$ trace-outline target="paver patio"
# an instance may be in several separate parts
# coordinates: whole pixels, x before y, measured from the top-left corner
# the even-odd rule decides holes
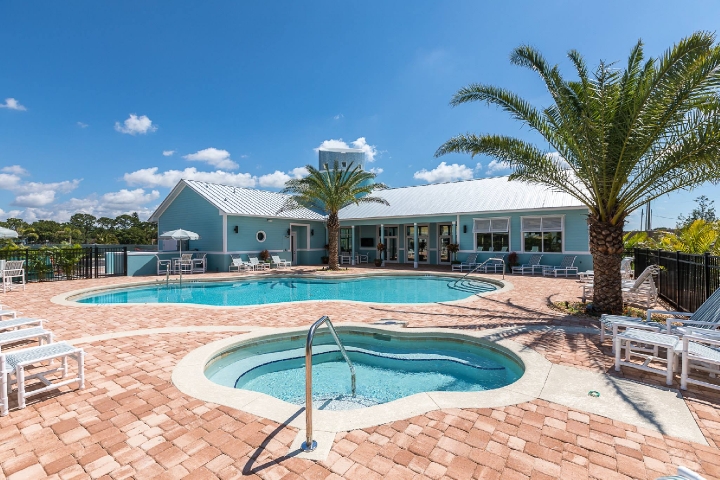
[[[440,410],[379,426],[337,434],[329,458],[319,463],[286,455],[298,430],[232,408],[210,404],[182,394],[170,382],[173,367],[187,352],[212,341],[234,335],[238,331],[190,332],[135,335],[81,344],[86,350],[86,388],[38,398],[22,410],[12,409],[8,416],[0,418],[0,475],[9,478],[241,478],[289,479],[358,478],[429,478],[578,479],[653,478],[674,472],[677,465],[684,465],[709,478],[720,478],[720,394],[695,388],[682,393],[709,446],[665,436],[660,433],[540,400],[502,408]],[[233,308],[190,308],[170,306],[65,306],[49,302],[55,294],[88,287],[149,280],[145,278],[117,278],[34,284],[0,296],[0,302],[21,311],[23,316],[44,317],[58,340],[72,340],[97,334],[173,326],[179,327],[308,326],[323,314],[330,315],[334,323],[375,321],[387,318],[409,321],[408,327],[432,326],[479,329],[516,325],[597,327],[594,320],[563,315],[546,307],[549,301],[579,298],[581,287],[572,278],[506,277],[515,288],[456,305],[386,306],[332,302]],[[514,333],[512,339],[531,347],[552,362],[613,374],[609,343],[599,346],[599,334],[569,334],[558,329]],[[663,377],[625,369],[624,374],[648,383],[661,385]],[[293,272],[317,270],[296,268]]]

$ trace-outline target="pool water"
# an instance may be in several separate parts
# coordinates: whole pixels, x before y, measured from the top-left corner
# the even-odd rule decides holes
[[[460,280],[455,277],[429,276],[374,276],[376,277],[311,278],[276,277],[227,282],[223,281],[208,282],[188,281],[181,286],[177,284],[121,288],[88,295],[76,300],[81,303],[98,304],[177,303],[200,304],[218,306],[240,306],[314,300],[343,300],[379,303],[427,303],[453,301],[496,290],[497,286],[491,283],[470,279]]]
[[[356,370],[356,395],[352,396],[350,369],[329,335],[318,336],[313,351],[313,402],[315,408],[333,410],[355,409],[385,403],[421,392],[438,391],[468,392],[489,390],[503,387],[514,382],[523,375],[523,366],[498,349],[460,342],[429,338],[395,338],[386,334],[374,335],[340,332],[340,337]],[[292,340],[272,341],[268,344],[241,348],[212,362],[206,369],[206,376],[217,384],[259,392],[302,406],[305,401],[305,363],[304,336]]]

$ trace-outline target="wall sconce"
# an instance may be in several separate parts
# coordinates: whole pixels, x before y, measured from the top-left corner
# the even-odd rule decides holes
[[[313,235],[314,237],[314,229],[311,229],[310,233],[312,237]]]
[[[287,235],[289,236],[291,234],[291,230],[289,227],[287,230]]]
[[[271,223],[273,220],[274,219],[267,219],[267,222]]]
[[[463,233],[467,233],[467,225],[463,225]]]
[[[237,226],[234,226],[234,233],[236,233],[236,235],[239,231],[239,226],[235,225]]]

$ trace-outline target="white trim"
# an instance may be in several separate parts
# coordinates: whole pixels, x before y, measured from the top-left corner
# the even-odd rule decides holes
[[[418,230],[421,227],[428,227],[428,234],[422,237],[418,232],[418,243],[420,242],[420,238],[424,237],[427,241],[428,246],[427,251],[432,251],[429,247],[430,239],[430,223],[419,223],[415,222],[412,224],[403,224],[402,228],[403,232],[403,237],[405,240],[405,244],[408,244],[407,240],[412,238],[414,243],[414,236],[407,236],[407,228],[417,226]],[[423,261],[419,261],[417,258],[412,262],[423,265],[430,264],[430,257],[431,256],[427,255],[427,260]],[[411,263],[407,257],[407,252],[404,256],[404,263]],[[400,259],[400,255],[398,253],[398,259]],[[398,252],[400,249],[398,247]],[[403,248],[404,252],[406,250]],[[398,240],[400,239],[398,236]],[[417,251],[417,247],[415,250]]]
[[[260,243],[264,243],[267,239],[267,235],[265,231],[261,230],[258,230],[256,233],[256,241]],[[260,236],[261,233],[263,238],[262,240],[259,238]]]
[[[292,227],[295,226],[306,227],[306,235],[307,245],[309,249],[310,243],[310,236],[311,238],[310,232],[311,228],[310,224],[306,224],[294,223],[290,222],[289,226],[292,235]],[[296,251],[301,249],[296,248]],[[296,238],[297,240],[297,236],[296,234]]]
[[[508,249],[509,251],[512,244],[512,236],[511,217],[484,217],[480,218],[472,218],[473,226],[472,231],[473,239],[473,244],[474,252],[478,252],[477,247],[477,233],[486,233],[484,232],[475,232],[474,230],[475,220],[490,220],[490,232],[486,232],[492,235],[496,233],[501,234],[507,233],[508,237]],[[508,228],[507,232],[492,232],[492,219],[503,220],[507,220],[507,224]],[[490,252],[484,250],[482,252]]]
[[[520,232],[521,236],[520,241],[520,253],[540,253],[544,254],[561,253],[570,253],[565,251],[565,242],[566,238],[565,231],[565,214],[558,214],[554,215],[532,215],[520,216]],[[544,217],[561,217],[561,252],[545,252],[541,250],[537,252],[526,252],[524,244],[524,236],[525,230],[523,230],[523,218],[542,218]],[[556,232],[559,230],[548,230],[548,232]],[[541,226],[541,233],[545,233]],[[541,241],[541,248],[542,246],[542,239]]]
[[[547,254],[561,254],[559,253],[578,255],[591,255],[591,251],[565,251],[561,252],[547,252]]]
[[[222,240],[222,250],[223,252],[227,252],[228,240],[228,236],[227,231],[228,227],[227,220],[227,215],[222,214],[222,233],[223,231]]]
[[[540,208],[530,208],[502,210],[477,211],[467,212],[451,212],[431,214],[416,214],[400,215],[380,217],[364,217],[342,218],[339,221],[366,221],[377,220],[379,221],[393,219],[406,219],[430,217],[441,217],[446,216],[450,218],[455,217],[473,215],[491,214],[495,215],[500,214],[506,214],[520,212],[531,212],[536,211],[549,212],[565,210],[584,210],[589,211],[588,206],[581,206],[556,207]],[[449,220],[437,220],[430,223],[445,223]]]

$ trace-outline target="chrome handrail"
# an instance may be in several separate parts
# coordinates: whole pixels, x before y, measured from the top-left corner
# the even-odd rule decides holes
[[[312,398],[312,348],[315,332],[324,323],[326,323],[330,332],[342,355],[349,367],[351,375],[351,381],[352,395],[355,396],[356,390],[356,378],[355,369],[341,341],[340,340],[334,327],[328,316],[323,316],[312,325],[308,332],[305,351],[306,377],[306,405],[305,409],[306,417],[306,441],[301,446],[302,450],[307,452],[314,451],[318,444],[313,440],[312,417],[312,411],[313,407]]]
[[[462,281],[469,275],[473,273],[480,268],[486,265],[490,261],[499,261],[503,264],[502,273],[502,277],[504,281],[505,269],[506,265],[503,257],[497,258],[493,257],[487,259],[483,262],[477,266],[455,282],[455,284]]]

